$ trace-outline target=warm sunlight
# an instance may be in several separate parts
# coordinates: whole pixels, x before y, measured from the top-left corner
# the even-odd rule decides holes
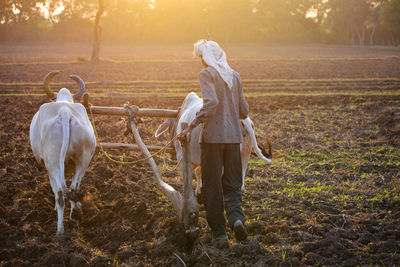
[[[50,7],[50,5],[52,5],[52,2],[48,1],[44,2],[46,3],[37,3],[36,6],[37,7],[39,8],[41,13],[45,18],[49,19],[50,17],[50,12],[51,10],[51,15],[54,20],[54,22],[57,22],[57,20],[53,18],[55,17],[63,12],[65,8],[62,2],[61,1],[59,2]]]
[[[18,2],[4,4],[4,11],[0,20],[2,25],[10,25],[14,23],[32,22],[37,24],[35,36],[54,36],[58,39],[63,38],[57,29],[61,27],[68,39],[80,40],[84,36],[89,39],[93,23],[99,23],[102,29],[102,40],[112,42],[159,42],[168,43],[191,42],[208,31],[213,38],[226,42],[306,43],[317,43],[321,42],[353,44],[374,44],[397,43],[399,19],[396,12],[396,2],[400,0],[371,1],[365,0],[306,0],[302,1],[282,0],[263,1],[259,0],[219,0],[215,1],[207,0],[200,1],[194,0],[120,0],[116,1],[92,0],[85,1],[67,0],[49,0],[22,4]],[[97,22],[96,15],[100,2],[103,7]],[[4,38],[10,38],[18,33],[13,33]],[[74,29],[79,28],[79,34]]]
[[[306,14],[306,18],[313,18],[317,17],[318,13],[317,15],[317,9],[313,8],[311,9],[309,9]]]
[[[0,266],[117,267],[172,266],[176,267],[263,266],[400,266],[400,0],[0,0]]]

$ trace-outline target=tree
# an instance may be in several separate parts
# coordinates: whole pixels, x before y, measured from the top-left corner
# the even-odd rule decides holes
[[[367,19],[366,26],[369,31],[369,45],[374,45],[374,38],[377,26],[378,27],[381,23],[379,15],[380,17],[380,15],[382,4],[381,2],[375,1],[371,4],[370,17]]]
[[[59,8],[60,8],[62,3],[58,0],[47,0],[45,4],[45,8],[47,9],[49,16],[50,23],[54,25],[56,22],[54,15],[54,14],[58,7]]]
[[[330,12],[327,13],[328,19],[328,24],[330,25],[333,36],[336,40],[341,40],[348,43],[356,44],[356,37],[360,46],[365,44],[366,28],[366,22],[370,14],[370,5],[367,0],[329,0],[327,4],[326,10]]]
[[[107,0],[0,0],[0,41],[21,41],[44,40],[92,42],[91,60],[96,62],[99,58],[101,40],[116,42],[153,42],[173,43],[192,42],[200,38],[207,38],[207,29],[214,40],[228,42],[310,43],[317,43],[324,39],[328,43],[335,43],[359,45],[370,44],[400,44],[400,0]]]
[[[319,32],[317,22],[306,17],[308,10],[315,5],[315,0],[260,0],[255,4],[254,15],[256,18],[256,25],[259,35],[263,36],[263,39],[269,41],[286,43],[287,42],[302,42],[313,41],[315,32]]]
[[[97,61],[99,60],[100,46],[102,34],[102,29],[100,25],[100,19],[104,11],[104,4],[103,0],[99,0],[98,3],[98,10],[96,14],[94,25],[94,35],[92,53],[91,57],[91,61]]]
[[[11,0],[1,0],[0,3],[0,21],[2,24],[6,24],[10,22],[14,19],[13,5],[13,1]]]
[[[400,0],[389,0],[383,4],[381,12],[381,18],[383,25],[387,28],[391,35],[391,42],[393,45],[400,44]]]

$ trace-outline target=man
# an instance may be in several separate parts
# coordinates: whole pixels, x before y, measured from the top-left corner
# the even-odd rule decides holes
[[[207,220],[212,232],[214,245],[219,248],[225,248],[229,247],[225,226],[224,207],[230,226],[233,230],[238,241],[247,240],[247,231],[245,225],[245,217],[242,207],[242,173],[240,147],[242,140],[240,124],[240,119],[245,119],[248,115],[249,108],[243,94],[240,75],[230,68],[226,60],[226,54],[215,41],[200,40],[194,44],[194,55],[201,57],[204,68],[199,74],[199,78],[203,101],[203,106],[194,119],[184,131],[184,133],[190,133],[198,124],[203,123],[202,133],[200,137],[201,149],[202,195],[207,215]]]

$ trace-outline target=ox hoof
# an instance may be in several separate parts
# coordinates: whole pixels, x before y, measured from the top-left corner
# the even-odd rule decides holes
[[[185,250],[190,253],[192,252],[198,238],[199,234],[199,227],[193,227],[193,226],[188,229],[186,229],[184,233],[185,241]]]
[[[190,227],[190,228],[185,230],[185,235],[188,239],[192,240],[196,240],[199,234],[199,227]]]
[[[56,233],[57,239],[62,239],[60,240],[64,239],[64,229],[63,228],[59,230],[57,230],[57,235]]]
[[[72,211],[70,218],[70,219],[80,221],[82,218],[82,210],[79,208],[74,208]]]
[[[73,189],[66,191],[66,198],[70,200],[71,201],[78,202],[82,200],[85,194],[85,193],[79,190]]]
[[[42,171],[46,169],[45,168],[43,164],[39,164],[37,161],[35,164],[35,166],[38,171]]]

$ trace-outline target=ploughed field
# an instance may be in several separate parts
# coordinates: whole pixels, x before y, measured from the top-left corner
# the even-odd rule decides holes
[[[96,153],[81,184],[83,217],[80,222],[68,220],[69,206],[67,202],[65,213],[65,236],[61,239],[56,237],[56,213],[54,209],[54,197],[45,170],[38,168],[29,146],[29,123],[40,105],[48,101],[41,89],[41,81],[46,73],[57,68],[63,72],[50,84],[55,91],[65,86],[74,91],[76,87],[67,76],[72,72],[84,78],[92,105],[121,106],[127,102],[143,107],[177,109],[188,92],[200,92],[196,79],[201,67],[199,61],[190,57],[191,46],[104,46],[103,60],[97,63],[85,62],[83,56],[90,54],[90,46],[74,45],[0,45],[0,108],[1,112],[0,135],[0,263],[5,266],[85,266],[123,265],[130,266],[183,266],[182,260],[187,266],[231,265],[253,266],[344,265],[400,265],[400,50],[384,48],[323,47],[227,46],[228,57],[232,55],[231,65],[240,72],[259,142],[270,141],[273,145],[274,162],[269,165],[252,156],[248,169],[243,204],[248,221],[249,241],[237,244],[229,230],[231,247],[225,251],[213,248],[202,205],[199,220],[201,229],[199,238],[190,251],[173,208],[157,188],[151,170],[146,162],[128,165],[114,163],[105,158],[99,149]],[[125,122],[121,117],[94,116],[100,142],[134,142],[131,136],[124,136]],[[177,162],[162,154],[156,157],[165,181],[182,192],[178,171],[170,170]],[[153,134],[163,119],[153,119],[138,126],[146,144],[166,144],[167,138],[154,139]],[[111,156],[117,160],[130,161],[143,157],[140,153],[110,150]]]

